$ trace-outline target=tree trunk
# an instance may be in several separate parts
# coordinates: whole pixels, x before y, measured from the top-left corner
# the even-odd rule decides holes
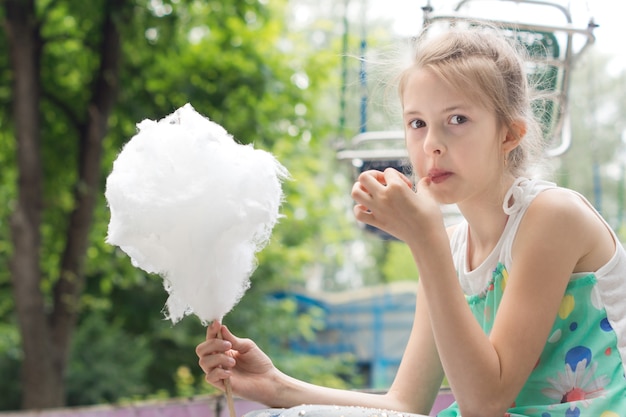
[[[70,216],[66,237],[66,244],[61,262],[60,278],[54,289],[54,307],[52,318],[54,344],[63,352],[68,352],[72,334],[76,324],[79,303],[85,280],[83,267],[87,249],[89,244],[88,239],[93,217],[94,210],[100,188],[103,141],[108,129],[108,118],[114,106],[118,91],[119,65],[121,53],[121,39],[114,21],[114,12],[122,8],[124,0],[107,1],[102,31],[102,42],[100,46],[100,66],[92,88],[92,98],[87,110],[87,124],[80,130],[78,183],[75,188],[75,207]],[[64,369],[68,358],[63,356],[59,365]]]
[[[42,195],[43,179],[40,148],[40,131],[39,100],[40,96],[39,59],[41,44],[39,37],[39,28],[35,19],[34,0],[5,0],[5,26],[8,36],[13,77],[13,114],[17,147],[18,181],[18,197],[10,221],[13,245],[13,252],[10,265],[15,300],[24,356],[21,372],[23,393],[23,404],[31,407],[54,406],[62,405],[61,381],[53,366],[55,351],[51,341],[41,288],[40,260]]]
[[[42,47],[34,0],[4,0],[5,14],[5,27],[11,53],[11,67],[13,74],[13,115],[17,145],[18,197],[10,220],[13,248],[10,267],[19,327],[22,341],[23,359],[21,374],[22,408],[31,409],[58,407],[65,405],[65,375],[72,335],[76,325],[80,297],[84,284],[83,266],[89,242],[88,238],[100,184],[102,143],[107,131],[107,121],[114,105],[118,90],[118,69],[121,52],[120,37],[115,18],[127,0],[105,1],[100,50],[100,66],[93,79],[92,98],[87,108],[86,124],[80,128],[78,182],[75,186],[75,206],[68,223],[66,243],[60,267],[61,273],[54,289],[52,311],[48,313],[41,288],[42,274],[40,267],[41,229],[43,198],[43,176],[40,143],[40,124],[39,101],[41,96],[39,63]]]

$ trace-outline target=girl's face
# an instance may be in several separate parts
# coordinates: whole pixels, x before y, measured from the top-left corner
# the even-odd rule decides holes
[[[420,178],[429,177],[432,182],[431,190],[438,201],[445,204],[459,203],[474,198],[483,199],[501,186],[504,169],[504,151],[502,145],[506,137],[506,130],[498,127],[495,113],[448,85],[428,69],[418,69],[409,75],[402,95],[403,117],[407,150],[416,175]]]

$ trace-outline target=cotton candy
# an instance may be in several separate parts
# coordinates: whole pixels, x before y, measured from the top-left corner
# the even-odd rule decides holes
[[[279,218],[279,209],[283,199],[282,182],[289,174],[271,153],[235,142],[224,128],[196,112],[190,104],[185,105],[160,121],[144,120],[137,125],[138,133],[125,145],[115,161],[106,182],[105,194],[111,214],[106,241],[121,248],[131,259],[134,266],[162,276],[169,296],[166,302],[165,315],[174,323],[192,312],[204,323],[220,319],[236,305],[250,285],[249,279],[256,266],[256,253],[268,243],[273,228]]]

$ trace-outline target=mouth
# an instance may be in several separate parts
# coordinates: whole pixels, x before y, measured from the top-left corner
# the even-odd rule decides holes
[[[439,170],[432,170],[428,172],[428,176],[432,182],[432,183],[437,184],[441,183],[448,179],[449,177],[453,175],[452,172],[445,171]]]

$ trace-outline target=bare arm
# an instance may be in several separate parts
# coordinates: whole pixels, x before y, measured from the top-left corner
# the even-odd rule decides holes
[[[287,408],[303,404],[322,404],[369,407],[406,412],[422,412],[427,414],[437,391],[431,389],[426,396],[426,402],[416,401],[415,393],[420,391],[413,389],[408,392],[404,389],[398,390],[393,389],[387,394],[383,395],[327,388],[300,381],[281,372],[274,366],[269,358],[251,340],[236,337],[226,328],[218,323],[213,323],[207,330],[207,339],[197,347],[196,351],[199,357],[199,364],[206,374],[206,381],[224,391],[224,378],[230,378],[234,394],[273,407]],[[217,333],[221,331],[224,340],[217,338]],[[414,348],[420,338],[413,338]],[[432,361],[421,360],[425,365]],[[412,372],[405,368],[404,374]],[[418,359],[413,355],[412,362]],[[411,377],[417,384],[416,377]],[[427,364],[420,368],[428,368]]]
[[[410,337],[395,379],[389,391],[395,398],[403,404],[407,404],[407,410],[416,413],[428,414],[436,398],[444,376],[443,369],[440,361],[431,326],[430,315],[425,294],[420,281],[418,288],[415,316]]]
[[[420,268],[428,296],[435,336],[448,378],[464,415],[501,416],[514,400],[536,363],[548,337],[571,274],[585,262],[584,270],[595,270],[609,260],[614,250],[612,239],[604,226],[579,198],[566,191],[543,192],[531,205],[521,225],[513,247],[514,265],[510,271],[506,289],[490,335],[486,336],[472,318],[470,313],[461,302],[462,295],[451,272],[442,271],[422,255],[418,255]]]
[[[400,411],[428,415],[433,405],[444,376],[442,367],[433,335],[426,297],[422,287],[419,282],[413,325],[401,363],[393,383],[388,392],[384,396],[337,390],[331,390],[302,382],[282,375],[286,382],[275,384],[280,387],[285,399],[290,398],[287,402],[290,406],[302,403],[320,403],[342,405],[356,405],[368,407],[390,409]]]

